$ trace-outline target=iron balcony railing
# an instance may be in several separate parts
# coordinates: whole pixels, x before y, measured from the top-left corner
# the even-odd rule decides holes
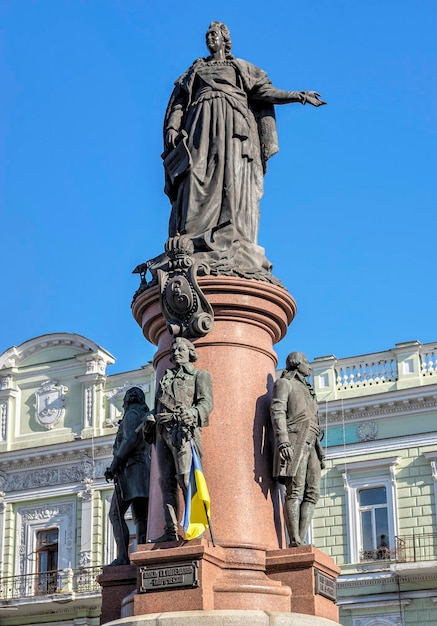
[[[396,542],[397,562],[407,562],[422,561],[437,560],[437,533],[425,533],[423,534],[413,534],[400,537],[396,537]]]
[[[45,596],[55,594],[59,594],[99,592],[101,589],[95,578],[102,573],[102,568],[98,566],[96,567],[84,567],[75,569],[69,568],[62,570],[44,572],[8,577],[0,578],[0,602],[5,601],[29,597]]]
[[[360,562],[371,561],[393,561],[401,563],[423,561],[437,560],[437,533],[425,533],[421,534],[414,534],[395,537],[395,548],[382,547],[372,550],[364,550],[360,552]]]

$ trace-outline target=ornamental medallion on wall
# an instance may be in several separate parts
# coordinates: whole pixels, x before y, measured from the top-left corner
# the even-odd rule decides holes
[[[377,429],[377,424],[374,422],[367,422],[359,425],[357,429],[357,433],[358,437],[361,442],[373,441],[376,440],[378,430]]]
[[[35,411],[35,419],[37,423],[47,429],[51,429],[65,416],[65,394],[68,390],[67,386],[59,385],[54,381],[47,381],[35,392],[36,402],[34,405]]]

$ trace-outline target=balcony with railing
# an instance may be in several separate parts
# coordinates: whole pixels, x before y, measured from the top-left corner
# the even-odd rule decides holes
[[[435,570],[435,564],[437,560],[437,533],[422,533],[395,537],[395,548],[384,547],[380,547],[374,550],[364,550],[360,552],[360,562],[390,561],[395,565],[390,567],[396,571],[402,572],[430,569]]]
[[[402,389],[437,383],[437,343],[422,344],[416,341],[395,344],[395,348],[383,352],[373,353],[342,359],[338,359],[333,355],[315,358],[312,364],[314,387],[319,400],[332,400],[387,391]]]
[[[4,602],[9,602],[12,600],[21,601],[31,598],[40,598],[50,596],[55,600],[61,596],[71,596],[79,594],[85,594],[100,595],[101,588],[95,578],[102,573],[102,567],[83,567],[75,569],[68,568],[63,570],[51,571],[0,578],[0,605]]]
[[[425,533],[421,534],[406,535],[401,537],[396,537],[396,559],[399,563],[403,563],[423,561],[433,561],[437,560],[437,533]]]

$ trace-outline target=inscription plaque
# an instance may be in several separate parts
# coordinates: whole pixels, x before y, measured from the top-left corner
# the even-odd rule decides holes
[[[337,598],[337,589],[336,580],[324,574],[316,569],[315,572],[315,593],[323,596],[335,602]]]
[[[166,590],[170,588],[191,587],[199,587],[198,570],[199,565],[197,560],[188,563],[168,564],[158,567],[148,567],[144,566],[140,567],[140,573],[141,581],[139,591],[143,593],[154,591]]]

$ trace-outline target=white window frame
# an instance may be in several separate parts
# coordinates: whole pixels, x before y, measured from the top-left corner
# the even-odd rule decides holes
[[[19,538],[19,548],[16,552],[15,570],[17,575],[25,575],[36,574],[37,570],[36,552],[38,531],[50,529],[58,529],[59,535],[58,558],[58,570],[75,567],[75,531],[76,509],[74,501],[65,501],[63,502],[49,502],[45,505],[21,507],[17,509],[17,538]]]
[[[362,548],[361,525],[359,498],[359,491],[366,488],[386,487],[389,537],[390,548],[395,549],[395,537],[399,534],[395,468],[400,462],[400,457],[393,457],[386,459],[371,459],[361,462],[354,462],[347,464],[336,464],[336,468],[342,473],[346,495],[346,507],[348,550],[348,563],[360,563],[360,552]]]

